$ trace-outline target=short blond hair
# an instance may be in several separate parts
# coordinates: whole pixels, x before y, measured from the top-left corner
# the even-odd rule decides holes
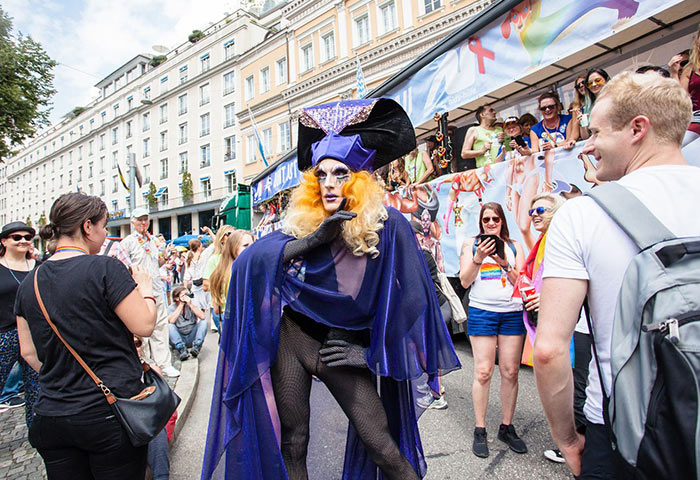
[[[692,110],[692,104],[689,96],[677,81],[657,75],[637,74],[627,70],[617,75],[607,82],[598,96],[596,102],[609,97],[612,104],[609,114],[609,119],[614,129],[619,130],[629,123],[635,116],[642,115],[648,118],[655,136],[662,142],[680,145],[691,120]]]

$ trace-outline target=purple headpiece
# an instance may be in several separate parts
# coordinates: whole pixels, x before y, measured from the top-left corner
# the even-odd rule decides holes
[[[358,100],[345,100],[311,107],[303,110],[299,118],[298,163],[300,171],[314,166],[323,159],[330,158],[343,162],[353,171],[376,169],[409,152],[415,148],[415,137],[412,125],[405,112],[395,101],[387,99],[362,99]]]

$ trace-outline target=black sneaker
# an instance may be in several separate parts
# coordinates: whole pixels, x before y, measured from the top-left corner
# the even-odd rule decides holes
[[[201,346],[202,345],[194,344],[192,348],[190,350],[190,354],[193,358],[197,358],[200,352]]]
[[[489,451],[487,443],[487,433],[485,428],[476,427],[474,431],[474,437],[472,450],[474,454],[478,457],[485,458],[489,456]]]
[[[182,361],[187,360],[190,356],[190,355],[185,347],[184,346],[179,348],[178,349],[179,355],[179,359]]]
[[[21,407],[25,405],[25,403],[24,399],[18,396],[16,396],[11,398],[4,402],[0,403],[0,409],[9,409]]]
[[[518,436],[512,424],[510,425],[506,425],[500,424],[499,430],[497,438],[502,441],[506,443],[514,452],[522,454],[527,453],[527,448],[525,444],[522,439]]]

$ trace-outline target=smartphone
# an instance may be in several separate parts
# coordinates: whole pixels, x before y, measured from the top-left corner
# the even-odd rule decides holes
[[[518,135],[514,137],[514,139],[517,145],[524,148],[527,147],[527,144],[523,138],[522,135]]]
[[[486,240],[491,239],[495,241],[496,249],[495,254],[501,258],[505,260],[506,259],[505,254],[505,244],[503,240],[499,237],[495,235],[484,234],[480,234],[477,239],[477,246]]]

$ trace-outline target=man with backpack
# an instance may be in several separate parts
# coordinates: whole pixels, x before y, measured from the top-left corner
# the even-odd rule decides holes
[[[657,76],[648,76],[625,72],[610,80],[599,95],[589,121],[592,134],[583,151],[597,158],[597,178],[611,183],[593,189],[590,195],[570,200],[556,213],[549,230],[538,328],[534,356],[537,385],[553,436],[574,475],[581,479],[641,478],[697,478],[696,440],[697,410],[697,364],[685,357],[683,351],[700,351],[697,330],[692,331],[693,312],[699,311],[700,254],[700,169],[687,165],[680,151],[681,141],[691,117],[691,101],[677,82]],[[587,303],[592,332],[594,357],[589,368],[585,433],[577,432],[574,425],[572,377],[568,347],[583,304]],[[686,381],[680,382],[673,374],[683,374]]]

